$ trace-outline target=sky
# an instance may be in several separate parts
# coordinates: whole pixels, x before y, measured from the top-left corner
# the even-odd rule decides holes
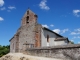
[[[43,24],[41,25],[52,30],[61,35],[65,37],[67,37],[76,44],[80,44],[80,0],[0,0],[0,45],[9,45],[10,43],[9,41],[13,36],[16,32],[17,30],[21,25],[21,20],[23,16],[29,7],[35,14],[39,15],[38,16],[38,23]]]

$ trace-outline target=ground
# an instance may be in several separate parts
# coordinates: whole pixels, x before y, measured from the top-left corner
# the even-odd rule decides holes
[[[64,60],[62,59],[51,58],[41,57],[33,56],[27,55],[20,53],[10,53],[0,58],[0,60]]]

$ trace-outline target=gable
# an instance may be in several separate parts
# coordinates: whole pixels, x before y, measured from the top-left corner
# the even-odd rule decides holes
[[[42,29],[46,30],[58,36],[59,37],[63,37],[63,36],[47,28],[43,27]]]

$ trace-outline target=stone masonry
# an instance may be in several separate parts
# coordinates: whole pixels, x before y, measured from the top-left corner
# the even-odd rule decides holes
[[[43,25],[38,24],[37,20],[38,16],[33,12],[29,9],[28,9],[24,15],[21,21],[21,26],[20,27],[17,31],[15,35],[10,39],[10,52],[24,52],[27,50],[25,49],[34,48],[47,47],[51,46],[60,45],[67,45],[69,42],[68,38],[66,38],[62,36],[47,28],[43,27],[41,26]]]
[[[80,60],[80,44],[71,44],[69,45],[60,46],[48,47],[38,48],[34,48],[30,49],[32,48],[25,50],[28,52],[24,52],[30,55],[37,56],[47,57],[52,58],[58,58],[66,60]]]
[[[29,9],[28,10],[25,14],[22,19],[21,26],[17,31],[15,35],[10,39],[10,52],[22,52],[26,50],[26,48],[40,47],[41,45],[40,43],[41,39],[40,41],[41,33],[40,35],[41,29],[41,25],[37,23],[37,18],[38,18],[36,14],[34,13]]]

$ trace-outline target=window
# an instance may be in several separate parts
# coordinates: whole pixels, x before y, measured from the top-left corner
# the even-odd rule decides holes
[[[27,16],[26,19],[26,23],[29,23],[29,16]]]
[[[27,15],[29,15],[29,11],[27,11]]]
[[[49,35],[47,35],[47,46],[49,46]]]
[[[47,35],[47,42],[49,42],[49,35]]]

